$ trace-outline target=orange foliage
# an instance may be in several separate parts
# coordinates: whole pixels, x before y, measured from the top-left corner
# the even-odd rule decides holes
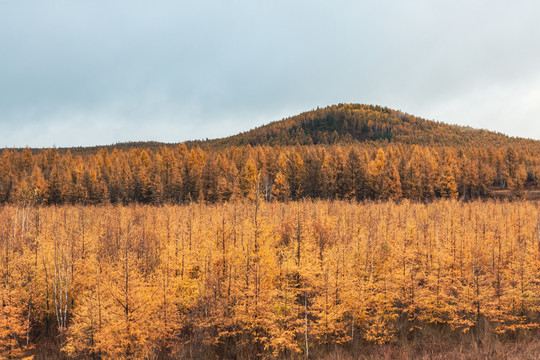
[[[71,357],[132,358],[181,357],[271,357],[322,352],[332,344],[390,343],[403,339],[421,339],[436,330],[456,335],[472,333],[503,337],[524,334],[539,326],[540,217],[536,203],[463,202],[448,199],[427,204],[386,202],[361,204],[335,201],[265,202],[257,197],[253,201],[216,204],[193,203],[186,206],[72,207],[4,207],[0,215],[2,242],[2,318],[0,322],[0,345],[2,353],[17,357],[31,354],[43,340],[55,336],[64,354]]]

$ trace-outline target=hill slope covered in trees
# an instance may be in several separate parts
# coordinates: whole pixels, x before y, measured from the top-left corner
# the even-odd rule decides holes
[[[427,120],[385,107],[360,104],[340,104],[310,111],[262,126],[252,130],[229,137],[201,142],[193,142],[200,145],[207,143],[213,146],[276,145],[285,146],[322,144],[326,145],[331,144],[374,141],[379,142],[386,141],[396,143],[424,145],[482,145],[488,143],[495,145],[506,146],[510,144],[524,143],[538,146],[538,141],[511,137],[491,131],[456,125],[450,125],[434,121]]]
[[[481,146],[488,144],[499,146],[518,145],[523,146],[540,147],[540,141],[508,136],[504,134],[483,129],[475,129],[471,127],[447,124],[410,115],[401,111],[375,105],[357,104],[339,104],[309,111],[277,121],[228,137],[206,140],[191,140],[185,142],[186,146],[191,147],[195,146],[217,148],[236,146],[269,146],[324,145],[358,143],[372,143],[380,144],[385,142],[434,146],[439,145],[454,146],[458,145]],[[57,148],[60,153],[69,151],[74,154],[96,153],[103,149],[110,150],[114,149],[127,151],[136,148],[155,150],[164,147],[174,147],[179,143],[167,143],[152,141],[132,141],[100,146]],[[33,153],[39,153],[43,149],[31,149]]]

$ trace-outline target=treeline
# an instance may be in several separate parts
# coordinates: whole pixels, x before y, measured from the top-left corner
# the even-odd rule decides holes
[[[184,144],[155,150],[136,148],[126,151],[100,149],[100,152],[77,155],[48,148],[33,154],[30,149],[18,150],[4,150],[0,155],[0,203],[47,204],[71,204],[186,203],[192,201],[218,202],[259,196],[265,200],[332,199],[381,200],[406,198],[416,200],[429,200],[437,198],[456,198],[469,199],[489,197],[493,187],[511,190],[515,197],[523,197],[526,184],[537,184],[540,174],[540,154],[533,148],[508,147],[500,148],[486,146],[480,149],[467,147],[442,147],[393,144],[377,147],[372,143],[362,144],[279,147],[275,146],[211,148],[188,147]]]
[[[40,354],[41,358],[149,359],[224,358],[232,359],[318,357],[337,347],[357,355],[371,344],[411,344],[422,340],[435,345],[470,338],[484,344],[506,340],[519,341],[539,328],[540,215],[537,204],[530,202],[501,203],[493,201],[463,203],[447,199],[426,204],[406,202],[362,203],[334,201],[266,202],[257,201],[222,204],[194,204],[187,206],[158,206],[40,207],[4,206],[0,214],[0,355],[8,359]]]

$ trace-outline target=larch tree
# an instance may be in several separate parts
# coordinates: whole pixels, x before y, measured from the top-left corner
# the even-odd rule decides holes
[[[272,188],[272,195],[273,199],[281,202],[285,201],[289,199],[290,193],[290,188],[286,178],[281,171],[276,174]]]
[[[445,164],[439,168],[438,182],[437,186],[440,196],[444,198],[452,198],[454,199],[458,197],[458,193],[457,184],[454,175],[454,162],[452,158],[448,156],[445,160]]]
[[[255,162],[252,158],[249,158],[243,168],[239,175],[239,179],[238,186],[239,194],[244,198],[252,200],[257,196],[258,178],[258,174]]]

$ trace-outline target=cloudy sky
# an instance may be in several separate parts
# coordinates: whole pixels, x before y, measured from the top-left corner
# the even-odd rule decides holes
[[[346,102],[379,104],[429,119],[499,131],[512,135],[540,139],[540,1],[467,1],[457,0],[393,1],[243,0],[151,1],[124,0],[98,1],[8,1],[0,1],[0,147],[24,146],[39,147],[108,144],[124,141],[152,140],[169,142],[226,136],[317,107]]]

